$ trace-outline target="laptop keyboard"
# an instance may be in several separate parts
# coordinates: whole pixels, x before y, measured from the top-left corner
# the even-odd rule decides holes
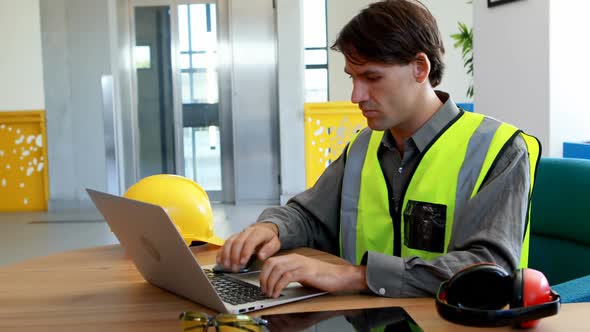
[[[266,299],[270,299],[266,295],[262,293],[259,287],[246,282],[232,278],[223,274],[214,273],[211,269],[204,269],[205,272],[210,281],[223,301],[233,305],[237,305]]]

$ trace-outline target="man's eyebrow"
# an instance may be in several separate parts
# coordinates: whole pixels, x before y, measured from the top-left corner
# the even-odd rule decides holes
[[[368,76],[375,75],[379,74],[379,71],[371,69],[368,69],[358,74],[358,76],[364,77]],[[352,75],[345,67],[344,72],[347,74],[352,76]]]

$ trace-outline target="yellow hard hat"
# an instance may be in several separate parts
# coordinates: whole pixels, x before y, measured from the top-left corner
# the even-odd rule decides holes
[[[125,192],[124,197],[161,206],[166,211],[170,218],[178,229],[185,242],[189,245],[194,241],[200,241],[222,246],[225,241],[214,234],[212,210],[207,193],[195,182],[187,178],[181,176],[168,174],[157,174],[142,179],[131,187]]]

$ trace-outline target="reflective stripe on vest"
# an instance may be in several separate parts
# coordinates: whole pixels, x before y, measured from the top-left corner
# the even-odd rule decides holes
[[[384,132],[375,132],[367,128],[360,132],[353,140],[349,146],[343,180],[341,210],[341,255],[353,264],[358,263],[365,251],[373,251],[387,254],[397,254],[403,257],[418,256],[428,261],[446,253],[451,234],[456,211],[462,208],[466,201],[476,194],[493,164],[504,146],[520,131],[514,127],[476,113],[461,113],[456,119],[430,146],[425,149],[402,197],[402,206],[398,208],[396,219],[401,219],[409,201],[431,203],[446,207],[446,222],[444,226],[444,247],[440,252],[426,251],[408,247],[403,239],[397,246],[401,252],[395,253],[394,233],[387,187],[377,156],[377,152]],[[523,134],[531,157],[531,179],[533,179],[539,152],[539,145],[535,138]],[[523,252],[524,266],[528,257],[528,237],[526,237]],[[400,238],[404,237],[406,220],[400,223]]]
[[[530,178],[530,183],[529,198],[527,216],[527,220],[523,245],[521,251],[521,257],[519,267],[520,269],[528,267],[529,249],[530,230],[531,228],[530,222],[531,210],[531,202],[533,189],[535,182],[537,168],[541,155],[541,146],[539,140],[535,137],[526,134],[522,134],[523,137],[527,146],[527,150],[529,155],[530,166],[529,170]]]

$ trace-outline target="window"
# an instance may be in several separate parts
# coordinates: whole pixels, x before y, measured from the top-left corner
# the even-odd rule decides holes
[[[179,42],[179,62],[181,81],[183,136],[185,175],[200,184],[209,194],[222,190],[221,173],[221,158],[220,145],[219,110],[218,63],[217,20],[216,3],[201,3],[197,4],[178,4]]]
[[[138,69],[150,69],[151,67],[151,51],[150,46],[135,46],[135,63],[136,61],[135,67]]]
[[[328,56],[327,39],[326,16],[326,0],[304,0],[303,10],[304,24],[304,45],[305,49],[304,53],[305,71],[305,102],[323,102],[328,101]]]
[[[218,102],[217,56],[217,35],[216,8],[215,4],[206,4],[202,5],[178,5],[179,33],[180,61],[182,88],[182,100],[183,104],[197,103],[214,104]]]

